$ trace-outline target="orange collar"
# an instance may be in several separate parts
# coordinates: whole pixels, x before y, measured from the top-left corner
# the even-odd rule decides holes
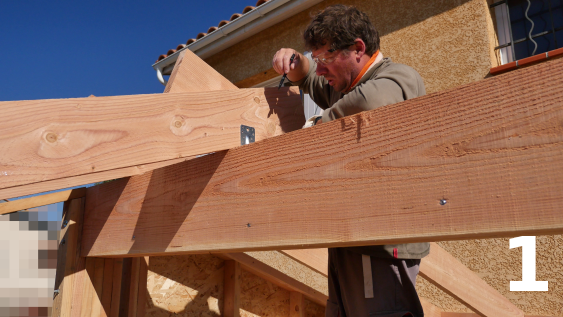
[[[363,76],[369,69],[376,59],[379,54],[379,50],[377,50],[371,57],[369,61],[364,66],[359,74],[355,79],[348,89],[347,89],[342,93],[348,93],[360,80]]]

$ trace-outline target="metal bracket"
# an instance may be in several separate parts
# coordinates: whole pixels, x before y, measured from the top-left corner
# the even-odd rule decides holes
[[[254,143],[255,141],[255,129],[252,127],[241,125],[240,133],[241,137],[241,145],[245,145],[247,144]]]

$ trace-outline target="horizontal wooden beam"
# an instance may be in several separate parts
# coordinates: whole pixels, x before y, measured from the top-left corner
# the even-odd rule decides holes
[[[7,188],[49,180],[65,178],[202,154],[233,148],[241,145],[241,124],[255,128],[256,141],[301,128],[305,121],[299,92],[296,87],[279,90],[273,88],[247,89],[216,91],[68,99],[0,102],[0,110],[3,114],[0,120],[0,188]]]
[[[563,233],[563,214],[560,209],[563,199],[563,61],[556,60],[443,92],[380,108],[227,151],[216,153],[133,177],[88,189],[83,244],[84,256],[124,256],[306,248],[381,244]]]
[[[31,208],[62,202],[74,199],[84,197],[86,194],[86,188],[77,188],[70,190],[62,191],[53,193],[16,200],[3,203],[0,203],[0,215],[15,212],[26,209]]]
[[[80,186],[108,180],[112,180],[136,175],[140,175],[146,172],[159,168],[179,163],[196,157],[194,156],[189,156],[170,160],[122,168],[99,172],[52,180],[34,183],[2,189],[0,189],[0,199],[18,197],[71,187],[76,186]]]

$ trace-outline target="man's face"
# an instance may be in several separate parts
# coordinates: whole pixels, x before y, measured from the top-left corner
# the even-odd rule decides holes
[[[346,49],[330,52],[331,47],[328,43],[322,47],[312,51],[312,58],[318,57],[316,73],[319,76],[323,76],[327,79],[330,86],[337,91],[341,92],[347,89],[351,84],[357,75],[354,66],[354,56],[351,52],[345,51]]]

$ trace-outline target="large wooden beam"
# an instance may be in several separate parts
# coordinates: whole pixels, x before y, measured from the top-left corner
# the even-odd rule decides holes
[[[172,93],[195,92],[221,90],[237,90],[238,88],[206,63],[200,58],[188,49],[181,51],[164,91],[164,93]]]
[[[71,177],[207,153],[233,148],[241,145],[241,124],[255,128],[256,141],[301,128],[304,122],[301,98],[297,88],[279,90],[272,88],[200,92],[70,99],[0,102],[1,119],[0,134],[0,188],[7,188],[44,181]]]
[[[563,61],[557,60],[424,97],[366,112],[252,144],[188,161],[128,179],[112,182],[88,189],[82,253],[87,256],[121,256],[236,251],[362,245],[526,235],[557,234],[563,232],[563,214],[560,209],[563,197]]]

